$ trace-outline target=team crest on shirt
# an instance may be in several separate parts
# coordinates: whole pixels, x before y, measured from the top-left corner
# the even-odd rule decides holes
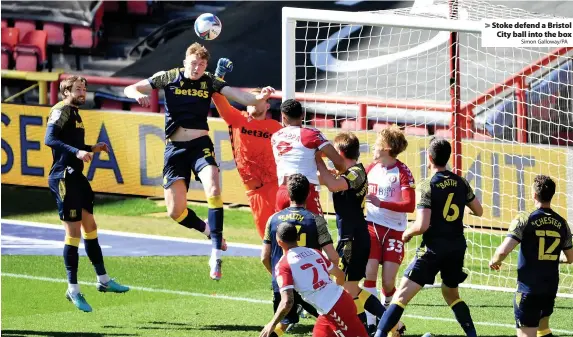
[[[396,183],[397,179],[398,178],[394,175],[390,175],[388,179],[391,184],[392,182],[392,184]]]
[[[183,86],[184,85],[184,81],[182,79],[180,82],[180,86]]]
[[[200,89],[206,90],[207,88],[207,82],[203,81],[204,82],[200,82]]]
[[[353,171],[349,171],[347,175],[346,174],[346,178],[350,181],[353,181],[357,179],[358,178],[358,174],[357,173]]]

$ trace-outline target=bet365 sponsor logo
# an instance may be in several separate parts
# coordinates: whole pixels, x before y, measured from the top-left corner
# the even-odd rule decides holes
[[[206,90],[188,89],[175,88],[174,93],[176,95],[195,96],[204,98],[208,98],[209,94],[210,93]]]

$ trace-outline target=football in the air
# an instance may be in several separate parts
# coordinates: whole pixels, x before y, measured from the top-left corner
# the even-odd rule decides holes
[[[218,37],[221,31],[222,27],[222,23],[218,17],[210,13],[204,13],[199,16],[195,21],[194,28],[195,32],[199,38],[206,40],[212,40]]]

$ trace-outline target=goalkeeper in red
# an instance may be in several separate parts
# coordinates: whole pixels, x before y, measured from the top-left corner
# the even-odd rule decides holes
[[[184,67],[159,72],[146,79],[125,88],[124,92],[126,96],[135,99],[141,105],[147,108],[150,104],[149,97],[144,93],[156,89],[163,89],[165,94],[165,130],[166,144],[164,156],[163,182],[164,192],[168,215],[179,224],[203,233],[211,238],[213,246],[209,263],[211,280],[221,279],[222,252],[224,248],[223,235],[223,201],[221,197],[220,176],[218,165],[215,159],[214,146],[209,134],[207,118],[210,107],[212,95],[217,92],[245,105],[256,105],[267,98],[266,94],[255,96],[239,89],[228,86],[226,82],[206,71],[207,65],[210,55],[206,48],[194,42],[187,50],[183,63]],[[195,176],[195,180],[202,182],[208,205],[208,226],[187,205],[186,195],[190,185],[191,171]]]
[[[275,164],[271,144],[271,136],[283,127],[277,120],[265,118],[270,106],[267,99],[263,99],[256,105],[247,106],[247,111],[241,111],[233,107],[223,95],[216,93],[213,96],[213,101],[220,115],[229,126],[230,139],[234,157],[238,172],[243,182],[253,215],[255,224],[259,235],[263,239],[267,221],[275,212],[275,201],[278,188]],[[227,72],[232,72],[233,64],[229,59],[220,58],[215,75],[223,78]],[[250,91],[255,95],[259,95],[262,91],[271,94],[270,88]]]

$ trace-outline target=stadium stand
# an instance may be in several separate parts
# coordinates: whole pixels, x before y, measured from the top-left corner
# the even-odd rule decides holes
[[[35,71],[43,68],[47,59],[46,57],[47,35],[45,31],[37,30],[27,31],[26,34],[15,47],[14,49],[15,69],[23,71]]]
[[[2,69],[7,69],[12,68],[13,64],[13,54],[14,48],[18,42],[19,38],[19,29],[11,27],[7,27],[2,29],[1,35],[2,51]]]

